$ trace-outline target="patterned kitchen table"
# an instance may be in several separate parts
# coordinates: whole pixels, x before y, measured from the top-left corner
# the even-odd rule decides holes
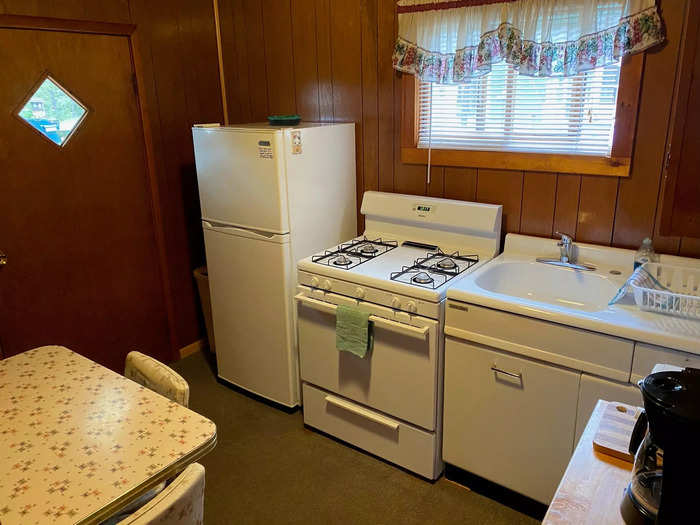
[[[216,428],[213,422],[64,347],[48,346],[35,349],[0,361],[0,525],[95,523],[108,517],[126,504],[162,481],[169,478],[212,449],[216,442]]]

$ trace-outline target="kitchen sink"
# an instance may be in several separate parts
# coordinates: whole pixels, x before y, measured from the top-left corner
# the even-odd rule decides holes
[[[451,286],[448,292],[447,316],[449,322],[468,319],[473,323],[470,328],[456,332],[446,324],[446,333],[454,337],[470,338],[478,344],[497,346],[497,340],[508,339],[507,333],[518,333],[518,324],[506,316],[494,321],[481,319],[479,312],[492,311],[507,313],[607,335],[622,340],[633,341],[700,354],[700,321],[640,310],[629,293],[613,305],[608,304],[633,272],[634,251],[606,246],[577,243],[572,255],[575,263],[596,269],[585,271],[535,261],[544,258],[556,260],[562,256],[558,240],[508,233],[502,253]],[[515,352],[541,347],[544,335],[536,330],[528,333],[532,340],[522,343],[525,333],[512,336],[521,342],[507,350]],[[587,351],[587,344],[574,350],[570,339],[562,336],[561,343],[555,341],[549,351],[559,353],[571,351],[571,358],[578,361]],[[699,268],[697,260],[661,254],[661,263]],[[589,371],[602,376],[609,372],[607,368]],[[474,335],[492,329],[491,335],[485,338]],[[560,362],[560,366],[579,366]],[[540,359],[528,352],[529,357]]]
[[[518,261],[488,265],[475,280],[476,286],[490,292],[558,306],[570,309],[594,312],[606,309],[609,301],[616,293],[621,284],[611,281],[607,275],[597,272],[583,272],[564,267],[544,265],[533,260],[532,262]]]

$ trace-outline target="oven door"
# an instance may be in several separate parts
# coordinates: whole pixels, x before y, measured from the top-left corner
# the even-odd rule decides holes
[[[442,360],[438,321],[420,316],[409,316],[397,321],[394,310],[332,293],[327,293],[300,286],[296,298],[298,306],[298,339],[302,380],[429,430],[436,430],[438,393],[441,386],[438,373],[442,370]],[[339,352],[336,348],[336,308],[340,304],[357,306],[371,314],[370,320],[373,324],[374,346],[364,359],[347,352]]]

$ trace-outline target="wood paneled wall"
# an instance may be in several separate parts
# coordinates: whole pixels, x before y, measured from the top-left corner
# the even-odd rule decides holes
[[[221,122],[223,118],[213,6],[212,0],[129,0],[131,19],[141,36],[140,44],[143,61],[148,64],[148,75],[144,97],[153,133],[161,207],[160,212],[164,228],[171,295],[174,303],[174,321],[179,349],[202,337],[203,327],[192,269],[204,263],[204,251],[198,191],[191,131],[192,124],[206,122]]]
[[[146,109],[154,143],[156,186],[161,209],[154,210],[164,225],[167,282],[173,306],[172,319],[176,338],[174,351],[200,338],[203,332],[192,269],[203,263],[204,255],[190,125],[199,122],[219,122],[223,120],[213,8],[212,0],[44,0],[0,0],[0,13],[105,22],[131,23],[136,25],[137,45],[145,71],[144,90],[139,94]]]
[[[544,236],[563,230],[580,241],[634,248],[644,237],[653,235],[659,251],[700,256],[700,240],[658,236],[658,210],[667,131],[673,96],[680,36],[686,0],[661,0],[661,5],[668,35],[668,43],[646,55],[631,177],[624,179],[605,177],[481,169],[433,167],[431,184],[426,185],[426,167],[400,163],[401,79],[391,68],[391,57],[397,26],[394,0],[219,0],[228,110],[231,122],[262,121],[268,114],[297,112],[308,121],[354,121],[356,125],[358,198],[364,190],[379,190],[504,204],[505,231]]]

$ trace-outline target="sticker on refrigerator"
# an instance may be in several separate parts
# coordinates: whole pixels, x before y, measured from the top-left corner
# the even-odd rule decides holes
[[[291,154],[298,155],[302,153],[302,146],[301,131],[297,130],[291,132],[290,137],[291,135]]]
[[[271,142],[266,140],[258,141],[258,157],[264,159],[273,159],[273,152]]]

